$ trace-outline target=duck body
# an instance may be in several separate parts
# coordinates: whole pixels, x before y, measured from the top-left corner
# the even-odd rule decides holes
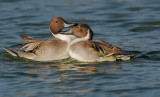
[[[50,39],[46,40],[38,40],[31,37],[25,35],[21,35],[21,38],[26,42],[22,45],[21,49],[25,48],[24,49],[24,51],[12,50],[8,49],[4,47],[3,47],[6,51],[14,56],[22,57],[25,58],[37,61],[48,61],[64,59],[69,57],[69,44],[77,37],[74,35],[65,35],[60,33],[63,28],[65,27],[69,27],[73,25],[74,24],[67,24],[62,18],[58,17],[51,20],[49,28],[50,28],[50,31],[54,37]]]
[[[46,40],[37,40],[25,35],[24,35],[22,36],[21,36],[23,40],[27,41],[26,42],[21,48],[21,49],[24,48],[24,51],[10,50],[6,48],[3,48],[8,52],[9,50],[9,54],[10,53],[14,56],[22,57],[25,58],[37,61],[47,61],[56,60],[65,59],[69,57],[70,57],[69,54],[69,45],[72,40],[76,39],[77,38],[73,35],[63,35],[65,36],[60,35],[58,35],[62,37],[56,38],[56,37]]]
[[[87,62],[105,61],[106,61],[108,56],[113,56],[113,61],[116,61],[117,59],[117,54],[128,52],[129,51],[124,51],[119,48],[108,43],[104,41],[100,40],[92,40],[93,34],[92,30],[90,29],[88,25],[84,24],[78,24],[77,26],[79,27],[72,27],[72,30],[74,34],[75,35],[80,37],[72,41],[69,49],[69,53],[71,57],[80,61]],[[118,56],[119,60],[120,59],[124,56]]]
[[[39,47],[32,50],[33,53],[34,51],[35,56],[30,58],[33,60],[40,61],[48,61],[55,60],[64,59],[69,57],[68,51],[67,47],[68,49],[68,44],[67,42],[56,38],[52,38],[52,39],[47,40],[38,45]]]
[[[117,47],[115,47],[103,41],[99,40],[88,40],[84,41],[80,41],[71,45],[69,51],[70,56],[74,58],[79,60],[80,61],[89,62],[102,61],[102,57],[107,56],[108,56],[116,54],[121,53],[121,50]]]
[[[68,51],[69,53],[69,46],[70,42],[56,38],[52,38],[52,39],[47,40],[39,45],[38,49],[33,50],[36,56],[33,60],[41,61],[45,61],[56,60],[65,59],[69,57],[70,57]],[[68,41],[72,41],[71,39]]]
[[[90,41],[89,40],[87,41],[81,41],[71,45],[70,48],[69,53],[71,57],[76,59],[80,61],[89,62],[91,62],[98,61],[99,57],[98,52],[93,49],[95,48],[91,48],[89,47]]]

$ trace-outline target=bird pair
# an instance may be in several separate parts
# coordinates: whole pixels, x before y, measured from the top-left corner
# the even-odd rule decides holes
[[[54,37],[50,39],[46,40],[38,40],[28,36],[24,35],[20,35],[21,37],[25,42],[21,47],[20,49],[24,49],[24,51],[12,50],[3,47],[6,51],[14,56],[22,57],[25,58],[37,61],[48,61],[64,59],[71,57],[80,61],[89,62],[101,61],[105,61],[108,60],[109,57],[112,57],[112,61],[115,61],[119,59],[124,60],[129,60],[131,56],[122,55],[121,53],[127,53],[130,51],[124,51],[119,48],[108,43],[104,41],[98,40],[92,40],[93,34],[93,32],[90,27],[86,24],[81,23],[77,24],[73,24],[66,22],[63,18],[59,17],[54,17],[50,22],[49,29],[51,33]],[[71,27],[72,28],[68,31],[66,31],[62,32],[62,29],[67,27]]]

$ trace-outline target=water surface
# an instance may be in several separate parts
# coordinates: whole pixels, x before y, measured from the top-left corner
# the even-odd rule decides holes
[[[136,57],[129,61],[113,62],[89,63],[81,63],[70,60],[71,61],[65,60],[50,62],[37,62],[21,58],[14,57],[5,52],[1,47],[0,50],[0,97],[65,97],[82,97],[86,96],[91,97],[98,97],[96,96],[105,97],[160,97],[160,42],[159,38],[160,34],[160,1],[158,0],[86,0],[82,2],[81,0],[6,0],[0,0],[0,37],[1,41],[0,46],[4,46],[10,48],[17,49],[17,47],[10,47],[18,43],[24,43],[18,35],[25,34],[37,39],[48,39],[52,37],[50,34],[48,29],[50,20],[54,17],[61,16],[69,22],[76,22],[87,23],[95,33],[94,38],[106,41],[125,50],[139,51],[141,53]]]

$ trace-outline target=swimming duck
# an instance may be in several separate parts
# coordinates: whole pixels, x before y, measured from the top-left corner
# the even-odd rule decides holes
[[[74,35],[78,36],[79,38],[76,39],[71,42],[69,50],[69,53],[71,57],[80,61],[87,62],[104,61],[106,60],[106,56],[108,56],[115,55],[117,56],[114,56],[113,62],[114,61],[118,60],[116,59],[128,60],[131,58],[128,56],[120,55],[116,55],[117,54],[129,52],[130,51],[124,51],[119,48],[108,43],[104,41],[98,40],[92,40],[93,34],[93,32],[87,24],[78,23],[80,24],[77,25],[72,27],[72,29],[71,29]]]
[[[26,42],[21,48],[21,49],[24,48],[24,51],[10,50],[4,47],[3,47],[6,51],[14,56],[22,57],[24,58],[31,59],[37,61],[48,61],[55,60],[64,59],[69,57],[68,49],[70,44],[72,40],[76,39],[76,36],[72,35],[65,35],[60,33],[62,29],[66,27],[70,27],[74,25],[75,24],[70,24],[66,22],[63,18],[59,17],[58,17],[51,19],[49,27],[50,31],[54,37],[50,39],[46,40],[38,40],[34,39],[31,37],[25,35],[21,35],[21,38]]]

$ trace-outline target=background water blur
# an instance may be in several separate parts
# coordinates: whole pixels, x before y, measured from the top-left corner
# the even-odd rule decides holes
[[[100,97],[160,97],[160,21],[160,0],[82,0],[13,0],[0,0],[0,40],[1,38],[0,46],[4,46],[16,49],[18,48],[9,46],[23,42],[19,36],[19,35],[24,34],[39,39],[47,39],[52,37],[50,34],[48,29],[50,20],[54,17],[61,16],[69,22],[76,22],[87,23],[91,27],[95,34],[94,39],[98,39],[106,41],[125,50],[132,50],[142,52],[137,57],[129,61],[123,62],[107,62],[87,64],[88,63],[76,63],[73,61],[69,61],[65,60],[52,62],[37,62],[25,59],[13,57],[0,48],[0,97],[67,97],[73,96],[78,97],[84,96],[95,97],[99,96]]]

